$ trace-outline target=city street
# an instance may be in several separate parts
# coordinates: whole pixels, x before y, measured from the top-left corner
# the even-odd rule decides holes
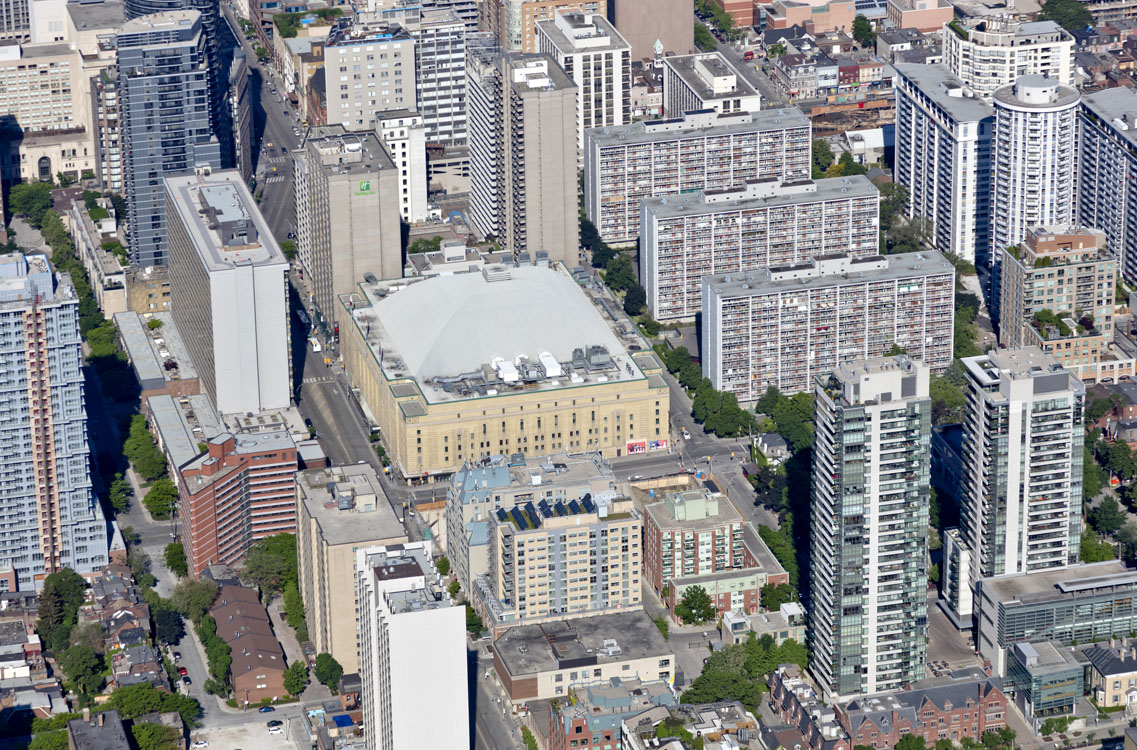
[[[525,747],[521,741],[520,730],[510,712],[511,707],[493,669],[492,659],[487,642],[478,642],[475,650],[470,651],[470,680],[473,684],[470,693],[470,711],[474,734],[472,746],[475,750],[499,750]]]
[[[249,86],[254,105],[254,143],[260,147],[254,150],[254,162],[258,188],[264,190],[259,205],[265,219],[278,241],[284,241],[295,226],[295,212],[293,198],[292,161],[289,153],[300,145],[302,138],[294,135],[293,129],[299,127],[299,119],[284,96],[282,87],[277,86],[269,69],[260,65],[254,52],[254,45],[244,38],[231,7],[224,5],[223,12],[232,33],[245,52],[250,74]],[[276,86],[277,94],[271,93]]]

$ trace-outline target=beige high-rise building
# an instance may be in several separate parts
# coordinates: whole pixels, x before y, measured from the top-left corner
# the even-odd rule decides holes
[[[631,46],[633,59],[637,60],[654,57],[657,43],[661,52],[685,55],[695,52],[691,19],[691,7],[683,0],[613,0],[611,18],[617,29]]]
[[[482,28],[492,33],[504,50],[512,52],[537,52],[539,48],[536,26],[538,22],[554,19],[558,12],[572,10],[607,16],[608,0],[485,0],[482,4]]]
[[[402,276],[399,171],[375,133],[348,133],[341,125],[312,128],[303,147],[294,152],[298,256],[313,294],[315,306],[330,327],[336,296],[350,292],[367,273],[383,280]]]
[[[565,501],[541,499],[491,514],[489,573],[474,580],[488,629],[498,635],[509,627],[641,609],[641,561],[643,518],[631,499],[613,491]]]
[[[329,653],[350,673],[359,672],[359,614],[354,575],[357,549],[401,544],[409,540],[393,510],[372,467],[365,464],[307,470],[296,474],[296,499],[298,570],[300,591],[304,604],[309,635],[317,653]]]
[[[1031,228],[1020,245],[1004,249],[1002,258],[1000,343],[1009,350],[1036,345],[1081,379],[1088,382],[1134,374],[1134,358],[1113,347],[1114,329],[1113,315],[1118,262],[1107,252],[1105,233],[1098,231],[1069,226]]]
[[[579,265],[576,160],[571,157],[577,150],[577,86],[549,56],[541,55],[491,53],[470,58],[467,66],[471,179],[471,216],[482,234],[495,236],[504,250],[511,253],[547,254],[548,260],[572,266]]]
[[[549,55],[568,75],[578,87],[577,110],[577,144],[579,161],[582,153],[584,129],[623,125],[631,121],[630,86],[630,47],[610,23],[598,15],[588,15],[573,11],[557,12],[555,19],[539,22],[537,26],[540,52]]]
[[[342,125],[349,130],[362,131],[373,129],[377,113],[393,110],[415,110],[417,106],[414,39],[399,24],[391,22],[366,23],[343,21],[334,27],[324,47],[326,90],[327,123]]]

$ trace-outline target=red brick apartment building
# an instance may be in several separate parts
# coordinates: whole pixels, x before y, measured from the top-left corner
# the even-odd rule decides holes
[[[839,721],[850,736],[854,745],[863,745],[881,750],[893,748],[905,734],[912,734],[923,738],[930,747],[942,738],[957,741],[967,738],[978,741],[985,732],[1002,730],[1006,725],[1007,700],[1001,689],[999,680],[979,674],[923,688],[912,687],[892,693],[858,699],[836,709]]]
[[[280,533],[294,533],[296,527],[294,476],[297,470],[297,450],[287,432],[266,432],[262,433],[221,434],[207,442],[207,451],[178,470],[179,497],[178,515],[183,526],[181,531],[191,574],[196,577],[211,563],[233,564],[239,562],[250,544],[256,540]]]

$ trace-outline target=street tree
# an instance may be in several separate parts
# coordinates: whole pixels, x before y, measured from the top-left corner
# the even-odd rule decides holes
[[[206,580],[182,579],[176,586],[171,597],[175,609],[184,616],[193,621],[198,621],[210,608],[217,596],[218,586],[215,582]]]
[[[690,586],[685,591],[675,610],[675,614],[686,624],[701,625],[713,619],[717,612],[706,590],[700,586]]]
[[[103,683],[102,673],[104,668],[104,660],[89,645],[83,644],[70,647],[60,655],[59,660],[60,667],[68,678],[84,696],[96,695]]]
[[[286,669],[283,680],[284,687],[290,695],[299,696],[303,691],[309,682],[308,669],[302,660],[296,660]]]
[[[321,653],[316,657],[314,674],[317,680],[326,686],[334,693],[338,690],[338,682],[343,673],[343,668],[329,653]]]

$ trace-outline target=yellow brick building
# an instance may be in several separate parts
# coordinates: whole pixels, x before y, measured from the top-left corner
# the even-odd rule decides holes
[[[552,266],[490,266],[478,272],[360,284],[356,293],[341,296],[337,314],[346,371],[381,426],[383,440],[398,475],[411,479],[453,473],[469,460],[498,454],[534,456],[560,452],[598,451],[608,458],[668,449],[669,398],[660,363],[627,319],[614,317],[615,306],[596,305],[560,265]]]

